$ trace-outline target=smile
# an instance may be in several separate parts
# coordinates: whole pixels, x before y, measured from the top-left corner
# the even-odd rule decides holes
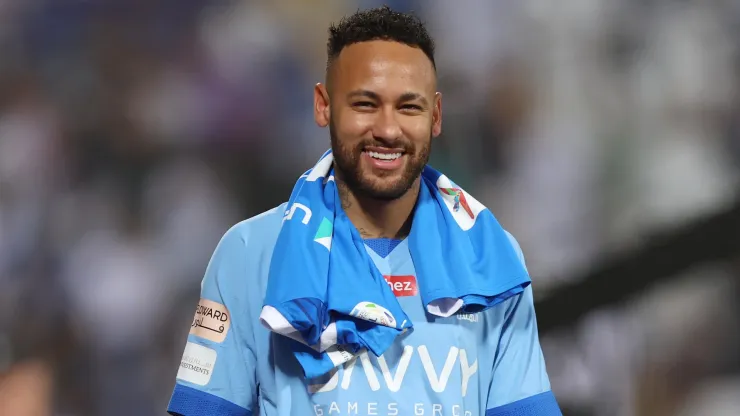
[[[362,153],[364,158],[376,169],[387,171],[393,171],[402,167],[405,153],[403,149],[393,148],[373,147],[369,147],[364,149]]]
[[[393,153],[383,153],[371,151],[367,151],[367,153],[370,157],[381,160],[391,161],[400,158],[403,154],[399,152]]]

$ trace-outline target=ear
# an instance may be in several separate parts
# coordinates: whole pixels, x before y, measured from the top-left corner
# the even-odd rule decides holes
[[[316,83],[314,90],[314,118],[318,126],[323,128],[328,126],[330,121],[330,107],[329,96],[325,85],[321,83]]]
[[[436,92],[432,111],[432,137],[436,137],[440,135],[442,130],[442,92]]]

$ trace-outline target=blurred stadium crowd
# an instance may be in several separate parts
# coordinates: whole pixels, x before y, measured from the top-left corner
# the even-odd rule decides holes
[[[541,295],[613,252],[639,246],[651,230],[678,226],[735,201],[740,163],[740,2],[728,0],[559,0],[372,1],[344,0],[107,0],[103,1],[29,0],[0,2],[0,242],[0,414],[26,416],[14,407],[23,402],[52,407],[54,416],[164,414],[205,267],[216,242],[230,225],[285,201],[296,178],[329,146],[328,133],[314,126],[311,103],[312,85],[323,78],[327,24],[360,8],[381,5],[419,12],[437,40],[440,89],[444,95],[444,135],[434,143],[433,163],[485,203],[521,242],[536,289]],[[738,367],[738,263],[705,265],[623,307],[597,311],[569,331],[545,336],[543,343],[554,390],[571,415],[740,415]]]

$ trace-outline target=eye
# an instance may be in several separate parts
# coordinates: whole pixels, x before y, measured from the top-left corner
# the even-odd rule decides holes
[[[405,104],[401,106],[402,111],[403,110],[414,111],[421,111],[424,109],[420,106],[415,104]]]
[[[371,102],[369,101],[359,101],[352,104],[352,106],[356,108],[373,108],[374,106],[375,105]]]

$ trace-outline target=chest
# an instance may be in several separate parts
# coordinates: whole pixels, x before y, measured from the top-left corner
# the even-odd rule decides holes
[[[458,315],[447,318],[437,318],[426,314],[419,296],[405,296],[398,299],[413,322],[413,329],[402,335],[380,356],[367,352],[362,352],[346,363],[318,378],[306,380],[302,377],[299,365],[291,356],[290,340],[278,335],[270,334],[270,352],[272,365],[262,374],[269,374],[264,381],[273,386],[262,391],[279,409],[289,402],[294,409],[312,409],[314,415],[398,415],[411,414],[464,415],[466,411],[477,414],[491,378],[497,335],[489,330],[489,314]]]
[[[489,383],[500,332],[496,308],[475,314],[462,314],[441,318],[427,313],[420,296],[420,284],[409,256],[390,256],[384,259],[374,258],[375,263],[401,307],[413,324],[413,328],[397,338],[395,342],[379,356],[366,352],[359,353],[350,361],[315,379],[306,380],[297,361],[292,356],[291,339],[263,331],[265,350],[263,354],[272,358],[263,362],[261,376],[264,396],[278,408],[290,402],[293,409],[312,408],[316,415],[368,414],[383,415],[416,414],[464,414],[465,409],[477,409],[481,398]]]

